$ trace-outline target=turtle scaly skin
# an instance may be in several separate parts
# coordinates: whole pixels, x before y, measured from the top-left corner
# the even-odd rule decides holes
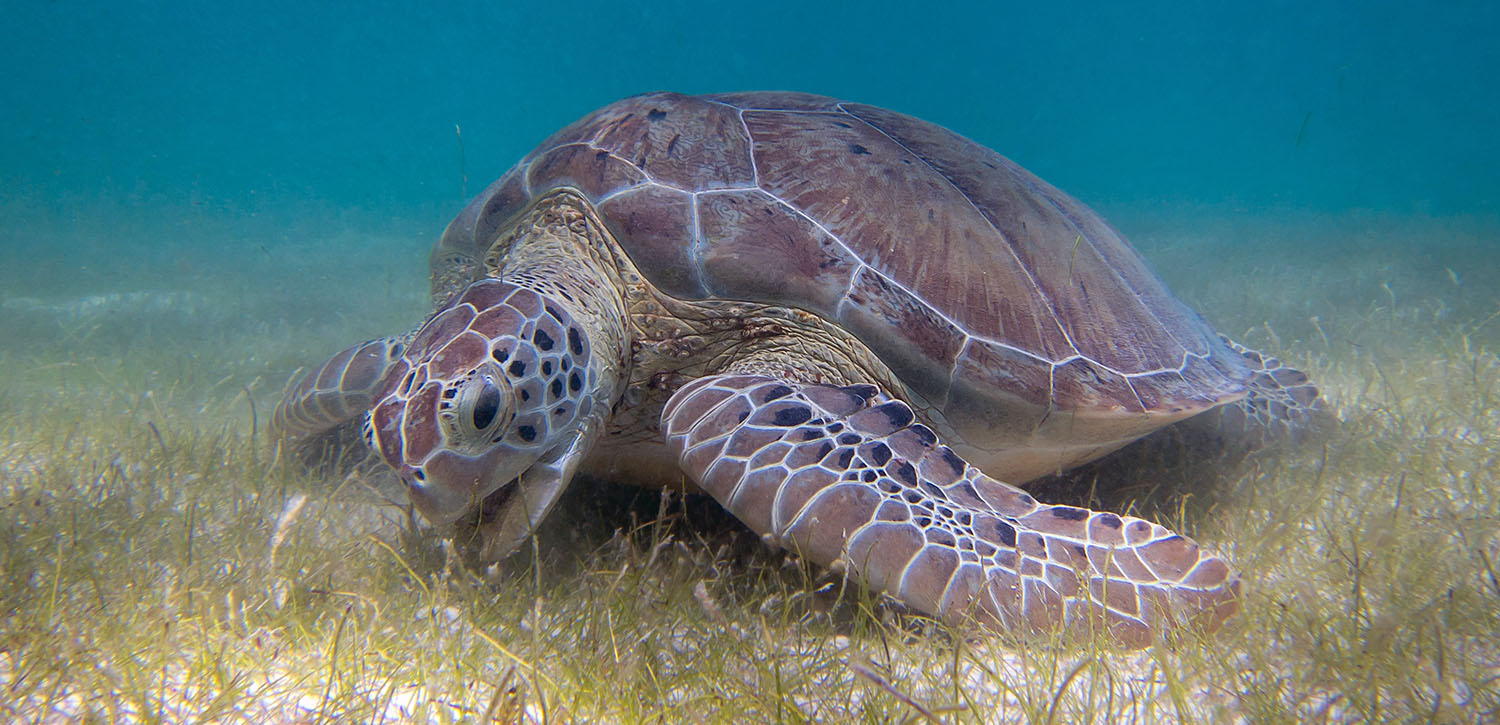
[[[1145,646],[1160,632],[1186,625],[1211,630],[1236,611],[1240,581],[1225,561],[1159,525],[1136,518],[1038,502],[1010,484],[1090,460],[1162,426],[1214,408],[1238,410],[1242,429],[1299,428],[1317,400],[1305,377],[1230,344],[1168,294],[1130,247],[1087,208],[994,153],[935,126],[880,109],[796,94],[740,94],[703,98],[658,94],[622,100],[559,132],[478,197],[451,225],[433,252],[435,313],[399,351],[391,341],[357,345],[291,385],[275,418],[294,439],[349,425],[364,411],[367,442],[406,483],[414,506],[480,560],[503,558],[529,537],[579,470],[643,485],[672,485],[685,475],[763,537],[947,621],[1020,633],[1102,629],[1124,646]],[[1085,259],[1057,258],[1088,238]]]
[[[722,375],[695,380],[673,397],[663,415],[668,442],[691,477],[740,519],[775,544],[825,565],[839,566],[915,608],[957,622],[974,621],[1012,631],[1041,631],[1101,623],[1117,641],[1139,647],[1151,642],[1149,623],[1166,621],[1169,609],[1190,615],[1198,626],[1215,625],[1234,611],[1239,584],[1223,560],[1200,551],[1196,544],[1146,520],[1072,507],[1043,505],[1021,490],[989,477],[942,444],[905,403],[882,394],[875,386],[790,385],[787,380],[753,375]]]

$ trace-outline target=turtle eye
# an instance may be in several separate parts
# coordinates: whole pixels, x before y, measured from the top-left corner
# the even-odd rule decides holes
[[[495,365],[483,365],[446,385],[436,402],[437,421],[443,444],[467,455],[476,455],[487,451],[502,438],[509,422],[515,418],[515,393],[502,371]]]
[[[500,406],[500,390],[491,382],[486,379],[481,388],[475,396],[472,412],[472,420],[474,428],[479,431],[486,430],[495,420],[498,414]]]

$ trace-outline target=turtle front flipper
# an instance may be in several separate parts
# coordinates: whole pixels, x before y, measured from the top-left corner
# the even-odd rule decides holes
[[[720,375],[698,379],[676,392],[663,411],[662,427],[684,470],[705,490],[767,540],[824,565],[839,567],[919,610],[960,625],[974,623],[1018,634],[1103,628],[1113,640],[1130,647],[1148,646],[1156,632],[1184,624],[1212,630],[1238,609],[1239,580],[1222,559],[1201,551],[1196,543],[1146,520],[1066,506],[1049,506],[969,465],[916,420],[911,408],[871,385],[833,386],[797,383],[759,375]]]
[[[377,386],[388,370],[401,358],[407,336],[387,337],[363,342],[340,351],[320,366],[293,376],[273,414],[272,435],[292,444],[304,459],[319,459],[331,452],[328,447],[341,448],[356,440],[360,425],[374,402]]]

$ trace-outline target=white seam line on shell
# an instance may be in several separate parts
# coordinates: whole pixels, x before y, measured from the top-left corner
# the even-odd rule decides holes
[[[1118,270],[1108,263],[1092,239],[1084,231],[1079,223],[1069,215],[1055,199],[1037,189],[1033,189],[1051,204],[1076,232],[1089,243],[1090,247],[1121,286],[1129,290],[1142,308],[1179,347],[1183,352],[1178,366],[1175,371],[1167,368],[1130,374],[1114,370],[1095,361],[1090,361],[1123,376],[1144,410],[1150,410],[1134,385],[1131,378],[1141,378],[1173,372],[1180,374],[1187,367],[1189,355],[1206,360],[1212,353],[1211,345],[1201,354],[1189,349],[1172,329],[1161,320],[1150,306],[1146,305],[1134,288],[1120,275]]]
[[[973,335],[946,314],[927,303],[923,298],[895,280],[868,264],[845,243],[841,238],[834,234],[819,221],[789,202],[768,190],[762,190],[772,199],[816,227],[821,232],[834,241],[859,264],[851,275],[850,281],[833,312],[835,319],[839,316],[861,271],[868,271],[895,288],[905,293],[939,318],[967,337],[975,337],[1052,365],[1052,361],[1011,345]]]
[[[915,152],[880,127],[845,108],[844,103],[840,102],[836,107],[842,112],[856,119],[894,143],[920,162],[954,189],[986,223],[998,237],[1010,241],[1006,237],[970,196],[949,177],[932,165],[930,161]],[[1050,298],[1042,289],[1035,277],[1022,261],[1011,245],[1007,243],[1006,248],[1014,259],[1018,268],[1030,282],[1035,292],[1046,304],[1046,308],[1055,325],[1074,352],[1081,354],[1065,328],[1055,310],[1055,306]]]
[[[955,383],[959,370],[960,363],[964,358],[968,351],[975,337],[964,331],[964,340],[960,347],[948,372],[948,400],[952,401],[952,389]]]
[[[759,191],[810,223],[836,243],[858,263],[843,294],[832,312],[835,319],[839,317],[861,269],[868,269],[893,286],[907,293],[965,336],[963,347],[965,351],[973,339],[1020,354],[1024,356],[1055,367],[1080,359],[1084,360],[1123,378],[1144,377],[1170,372],[1181,373],[1187,366],[1189,356],[1205,360],[1207,355],[1199,355],[1185,350],[1182,363],[1175,368],[1159,368],[1130,373],[1111,367],[1078,352],[1076,346],[1064,329],[1063,334],[1074,350],[1074,354],[1060,360],[1054,361],[1021,348],[984,336],[972,334],[947,315],[928,304],[909,289],[869,265],[840,238],[829,230],[821,223],[794,205],[759,184],[758,168],[752,149],[750,157],[756,183],[754,187],[735,187],[705,190],[690,194],[723,193],[746,191]],[[644,176],[646,180],[614,191],[600,197],[594,202],[601,205],[617,197],[640,189],[646,186],[654,186],[683,193],[691,193],[658,182],[647,172],[615,153],[584,142],[573,142],[553,147],[558,148],[569,145],[580,145],[597,150],[602,150],[628,164]],[[856,115],[844,110],[841,102],[838,111],[797,111],[791,113],[830,115],[846,115],[858,120],[890,138],[888,134]],[[534,196],[530,186],[529,171],[535,159],[524,160],[519,171],[525,193],[529,197]],[[743,110],[759,110],[774,111],[779,109],[742,109],[720,101],[708,100],[710,102],[740,111],[740,121],[744,123]],[[964,355],[961,351],[950,372],[950,389],[958,371],[958,360]],[[965,200],[974,205],[965,194]],[[899,145],[899,141],[890,139]]]
[[[1049,383],[1047,401],[1047,408],[1044,412],[1043,418],[1038,423],[1038,428],[1040,428],[1042,422],[1049,418],[1052,412],[1058,409],[1056,402],[1056,379],[1057,365],[1053,364],[1049,369]]]
[[[530,180],[530,170],[536,158],[528,157],[522,161],[518,168],[518,173],[521,183],[523,192],[528,199],[534,198]]]
[[[610,201],[619,196],[621,196],[655,184],[648,181],[621,188],[598,198],[595,203],[598,205],[602,205]]]
[[[691,207],[691,227],[692,240],[689,246],[689,254],[698,286],[706,293],[712,296],[713,292],[707,285],[705,272],[703,264],[703,257],[706,241],[702,234],[700,214],[700,192],[694,192],[689,195]]]
[[[1181,373],[1187,366],[1189,356],[1207,360],[1212,351],[1202,354],[1195,353],[1187,348],[1177,337],[1168,330],[1169,334],[1184,352],[1180,364],[1175,368],[1163,367],[1131,373],[1110,366],[1082,354],[1066,329],[1062,327],[1060,321],[1052,307],[1050,299],[1041,291],[1039,284],[1031,273],[1022,265],[1013,248],[1006,246],[1017,261],[1018,267],[1029,279],[1040,296],[1048,302],[1048,311],[1075,354],[1057,361],[1053,361],[1039,355],[1034,354],[1027,351],[984,336],[974,335],[939,311],[938,315],[951,324],[957,329],[971,338],[976,339],[1001,347],[1009,349],[1050,365],[1054,368],[1064,365],[1075,360],[1081,359],[1121,377],[1126,379],[1128,384],[1130,378],[1142,378],[1172,372]],[[841,102],[837,104],[838,113],[833,115],[841,114],[850,116],[858,120],[884,136],[916,158],[946,181],[965,198],[965,199],[996,233],[1002,237],[993,223],[964,191],[958,188],[950,179],[935,168],[921,156],[912,151],[898,140],[891,136],[882,129],[865,119],[844,108],[844,104]],[[1055,207],[1075,230],[1082,231],[1076,222],[1062,210],[1050,196],[1042,193],[1042,197]],[[1131,384],[1132,393],[1142,405],[1142,409],[1149,409],[1140,398],[1139,394]],[[911,294],[912,292],[885,275],[880,274],[894,285]],[[1163,329],[1167,328],[1156,316],[1148,307],[1147,310]],[[1110,269],[1113,275],[1124,284],[1123,278],[1119,277],[1117,270]],[[930,309],[937,310],[928,305],[919,297],[913,294],[916,298]],[[1135,290],[1127,285],[1123,285],[1132,291],[1133,295],[1139,300],[1139,295],[1134,294]],[[1097,249],[1090,238],[1090,245],[1097,253]],[[782,200],[785,205],[796,210],[794,206]],[[1049,402],[1056,398],[1049,392]],[[829,112],[818,112],[809,111],[800,113],[831,113]],[[950,374],[950,388],[954,376]],[[957,368],[957,360],[955,360],[954,372]],[[842,308],[843,300],[842,298],[839,307]],[[808,216],[803,214],[804,218]],[[1010,172],[1014,175],[1014,171]]]
[[[1059,366],[1081,359],[1122,377],[1145,376],[1174,370],[1180,372],[1185,364],[1175,369],[1163,368],[1135,373],[1126,373],[1094,360],[1080,353],[1065,331],[1062,332],[1075,353],[1060,360],[1054,361],[1021,348],[991,338],[970,333],[961,325],[941,311],[933,307],[911,290],[868,264],[839,237],[826,228],[823,224],[796,206],[767,189],[761,188],[765,194],[811,224],[834,241],[859,263],[844,293],[833,312],[835,319],[839,316],[860,270],[867,269],[894,287],[906,293],[955,329],[969,338],[978,340],[994,346],[1009,350],[1048,365]],[[844,114],[868,123],[846,112]]]
[[[866,268],[878,275],[892,285],[912,296],[965,336],[964,351],[968,348],[970,342],[975,339],[1002,348],[1007,349],[1051,366],[1055,368],[1080,359],[1123,378],[1142,378],[1172,372],[1181,373],[1187,366],[1189,356],[1207,360],[1208,354],[1200,355],[1189,350],[1178,341],[1184,352],[1182,362],[1175,368],[1165,367],[1129,373],[1104,364],[1081,353],[1050,307],[1050,299],[1048,310],[1075,354],[1056,361],[989,337],[972,334],[954,320],[932,306],[909,289],[869,265],[839,237],[831,233],[825,226],[797,207],[760,185],[758,167],[753,148],[753,141],[743,114],[747,111],[781,112],[804,115],[822,115],[849,116],[858,120],[883,135],[918,159],[953,186],[988,224],[999,234],[993,223],[964,192],[922,158],[878,127],[846,109],[843,102],[836,103],[833,111],[796,111],[785,109],[763,108],[742,108],[726,102],[712,99],[705,99],[710,103],[727,107],[736,110],[738,116],[752,145],[749,155],[755,182],[755,187],[740,187],[706,190],[697,193],[707,193],[745,191],[760,191],[815,226],[847,252],[859,265],[851,276],[850,282],[833,311],[836,320],[841,314],[845,303],[861,268]],[[962,349],[949,374],[950,390],[957,373],[959,359],[963,354]],[[636,188],[641,185],[637,185],[610,194],[600,199],[600,204],[617,195]],[[1039,285],[1029,271],[1020,266],[1040,295],[1041,293]],[[648,183],[666,188],[675,188],[663,185],[653,180]],[[1139,401],[1140,397],[1132,387],[1132,392]],[[1049,402],[1055,399],[1049,390]],[[1077,225],[1069,218],[1068,221],[1077,229]],[[1044,195],[1049,203],[1053,203],[1051,198]],[[1014,257],[1015,251],[1007,247]],[[1018,267],[1021,264],[1017,256]]]
[[[1127,282],[1116,267],[1110,264],[1092,238],[1083,228],[1082,224],[1055,199],[1043,190],[1035,187],[1031,190],[1045,199],[1088,245],[1110,274],[1123,287],[1129,290],[1140,305],[1167,335],[1183,349],[1184,354],[1193,352],[1177,335],[1173,330],[1161,320],[1133,286]],[[1211,354],[1211,348],[1207,348],[1203,354]]]
[[[747,148],[747,154],[750,163],[752,174],[752,182],[755,187],[759,188],[760,184],[758,168],[758,163],[756,159],[755,146],[755,141],[746,121],[744,115],[744,109],[738,109],[737,114],[745,133]]]
[[[1136,388],[1134,378],[1125,375],[1123,379],[1140,405],[1143,412],[1147,412],[1151,410],[1151,406],[1147,405],[1144,399]]]
[[[668,187],[656,181],[650,173],[611,150],[598,147],[590,142],[579,141],[561,144],[548,148],[547,153],[558,149],[575,146],[603,152],[625,164],[641,176],[642,180],[593,199],[593,204],[602,204],[615,197],[648,185],[658,186],[676,191],[682,191],[673,187]],[[519,170],[524,192],[529,199],[535,197],[530,178],[530,170],[537,159],[529,158],[522,161]],[[591,196],[579,190],[586,199]]]
[[[945,314],[928,304],[910,290],[867,264],[840,238],[832,233],[819,222],[795,206],[766,189],[760,186],[758,167],[752,147],[749,156],[755,183],[755,187],[737,187],[709,190],[695,193],[705,193],[747,191],[755,190],[760,191],[811,223],[845,250],[859,265],[851,276],[850,281],[834,310],[833,315],[836,319],[841,315],[849,294],[861,268],[867,268],[884,279],[893,286],[906,292],[966,336],[965,340],[949,374],[949,386],[950,390],[957,376],[958,362],[963,356],[972,341],[977,339],[982,342],[1015,352],[1051,366],[1055,373],[1055,368],[1080,359],[1097,366],[1102,369],[1126,379],[1128,385],[1131,378],[1144,378],[1171,372],[1181,374],[1188,366],[1190,357],[1206,361],[1212,353],[1199,354],[1189,350],[1172,334],[1173,339],[1183,348],[1184,353],[1178,366],[1174,368],[1164,367],[1130,373],[1115,368],[1093,359],[1077,351],[1077,347],[1066,330],[1059,327],[1075,354],[1056,361],[992,338],[972,334]],[[885,136],[931,168],[930,164],[878,127],[844,108],[843,102],[837,103],[834,111],[790,111],[782,109],[741,108],[722,101],[708,99],[708,102],[734,109],[745,130],[748,139],[753,142],[743,115],[745,111],[777,111],[791,113],[819,115],[846,115],[856,119]],[[549,150],[574,145],[579,145],[608,153],[612,157],[618,159],[632,167],[644,177],[644,181],[617,190],[597,198],[596,203],[601,205],[616,197],[639,189],[648,185],[681,192],[683,190],[662,184],[654,180],[650,174],[612,151],[600,148],[589,142],[571,142],[556,146]],[[524,192],[529,199],[534,196],[531,186],[529,173],[536,159],[529,158],[522,161],[517,170],[522,182]],[[1130,385],[1133,394],[1142,405],[1143,409],[1147,408],[1132,384]],[[960,194],[978,211],[977,205],[959,189]],[[1037,284],[1031,273],[1022,268],[1034,285]],[[1049,406],[1055,399],[1055,394],[1049,389]],[[1077,230],[1077,224],[1065,214],[1064,217]],[[982,218],[994,228],[993,223],[979,211]],[[1057,206],[1050,196],[1043,195],[1052,205]],[[694,214],[696,218],[697,211],[695,198]],[[701,264],[698,270],[701,285]],[[1057,315],[1049,309],[1055,321]],[[1089,238],[1090,246],[1098,251]],[[1112,270],[1117,277],[1118,273]]]
[[[752,173],[752,183],[755,188],[759,188],[759,178],[758,167],[755,156],[754,145],[754,138],[749,129],[743,113],[747,110],[756,110],[775,111],[780,109],[745,109],[727,102],[711,98],[701,98],[708,103],[724,107],[735,111],[737,117],[740,122],[745,134],[747,155]]]

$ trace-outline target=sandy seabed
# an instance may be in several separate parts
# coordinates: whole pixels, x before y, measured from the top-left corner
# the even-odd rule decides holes
[[[362,476],[321,476],[291,467],[265,438],[265,422],[288,375],[357,340],[407,329],[426,313],[426,239],[381,239],[346,233],[276,240],[174,229],[168,237],[8,230],[0,282],[0,610],[0,719],[218,721],[698,721],[900,719],[923,714],[950,721],[1495,721],[1500,698],[1500,225],[1493,220],[1216,213],[1116,218],[1170,287],[1222,331],[1313,374],[1342,424],[1325,439],[1236,461],[1155,462],[1150,448],[1127,452],[1054,487],[1073,502],[1163,517],[1231,558],[1246,579],[1245,611],[1220,635],[1131,654],[974,640],[937,627],[774,554],[701,501],[662,500],[601,485],[583,486],[562,511],[572,519],[547,552],[502,566],[487,582],[447,565],[442,544],[423,536]]]

